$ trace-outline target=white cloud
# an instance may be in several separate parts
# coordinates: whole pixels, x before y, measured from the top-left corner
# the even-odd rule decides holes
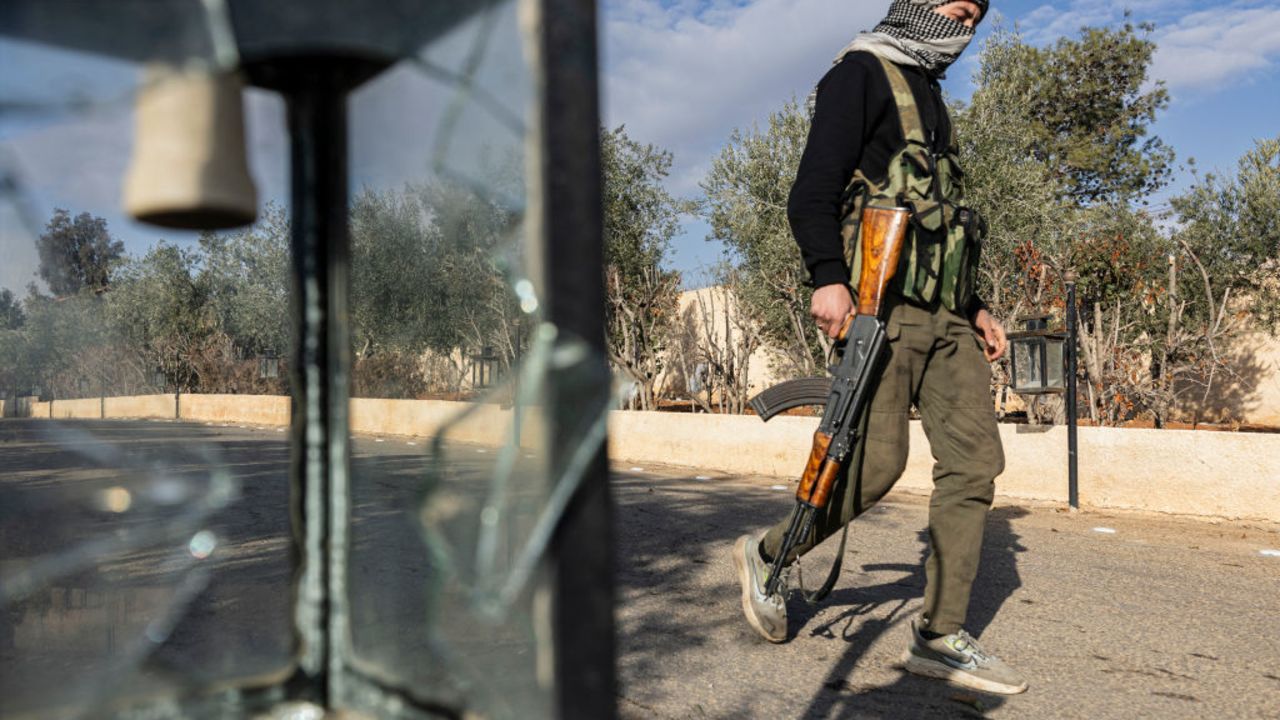
[[[1113,26],[1124,22],[1128,12],[1135,23],[1150,21],[1162,25],[1184,15],[1197,5],[1204,6],[1203,2],[1196,3],[1191,0],[1130,0],[1118,3],[1107,0],[1074,0],[1070,3],[1044,4],[1016,19],[1026,39],[1034,43],[1048,43],[1065,36],[1076,36],[1082,27]]]
[[[1114,26],[1124,22],[1128,11],[1131,23],[1152,22],[1157,26],[1152,36],[1158,47],[1151,69],[1152,80],[1163,80],[1172,92],[1211,90],[1246,81],[1256,72],[1273,67],[1280,58],[1280,9],[1272,0],[1241,0],[1218,3],[1216,7],[1206,8],[1205,3],[1186,0],[1133,0],[1115,4],[1108,0],[1075,0],[1067,4],[1044,4],[1017,19],[1019,28],[1028,40],[1038,44],[1049,43],[1061,37],[1076,37],[1081,27]]]
[[[865,3],[842,0],[759,0],[744,7],[714,0],[710,4],[682,1],[665,8],[647,0],[623,0],[605,7],[602,44],[605,123],[612,126],[625,123],[632,138],[664,147],[675,154],[671,190],[683,194],[693,194],[710,161],[734,127],[748,127],[764,118],[794,96],[801,101],[829,66],[835,53],[858,32],[872,26],[884,15],[888,2]]]
[[[1164,80],[1173,91],[1215,89],[1246,80],[1256,72],[1272,68],[1280,58],[1280,7],[1250,3],[1185,15],[1175,24],[1157,33],[1158,51],[1153,61],[1152,76],[1156,79]]]

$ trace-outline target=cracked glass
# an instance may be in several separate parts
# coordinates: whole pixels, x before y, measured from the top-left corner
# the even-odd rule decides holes
[[[351,340],[350,473],[327,509],[341,516],[328,595],[334,660],[327,667],[335,701],[380,717],[423,717],[438,711],[487,718],[553,717],[553,609],[546,555],[570,499],[604,441],[607,398],[599,397],[601,358],[582,340],[548,322],[537,226],[542,198],[530,171],[539,155],[527,2],[390,3],[416,19],[401,32],[378,32],[327,0],[300,10],[219,0],[16,3],[0,17],[0,314],[0,717],[242,717],[274,705],[271,717],[319,717],[317,706],[289,700],[306,646],[296,627],[297,579],[306,563],[325,564],[331,557],[307,557],[291,524],[299,499],[290,483],[290,398],[295,350],[291,322],[289,147],[285,101],[236,72],[295,40],[272,24],[308,31],[334,45],[395,59],[347,99],[351,296],[347,322]],[[245,167],[251,186],[252,223],[218,231],[163,229],[134,220],[131,177],[144,175],[142,106],[174,71],[234,80],[242,117]]]
[[[293,574],[288,515],[288,447],[266,420],[228,413],[233,396],[287,396],[284,380],[258,372],[259,358],[287,356],[288,332],[278,308],[289,301],[281,204],[265,202],[253,226],[219,232],[161,229],[139,223],[123,210],[128,178],[136,167],[138,107],[162,64],[213,75],[236,67],[234,47],[227,53],[228,18],[223,3],[115,3],[10,3],[0,14],[0,284],[0,688],[0,717],[104,717],[152,708],[159,717],[179,715],[172,700],[216,688],[271,686],[291,673],[294,641],[288,587]],[[260,197],[283,198],[285,167],[282,104],[269,94],[251,89],[243,99],[250,132],[246,151]]]
[[[427,703],[466,708],[484,718],[553,717],[551,604],[544,561],[552,533],[589,460],[602,445],[605,408],[584,406],[569,431],[573,450],[553,461],[549,454],[549,382],[582,379],[582,397],[590,397],[596,357],[585,344],[545,320],[527,180],[533,91],[516,2],[501,3],[461,25],[417,57],[406,59],[354,93],[351,100],[353,192],[352,213],[353,447],[347,589],[351,660],[358,673]]]

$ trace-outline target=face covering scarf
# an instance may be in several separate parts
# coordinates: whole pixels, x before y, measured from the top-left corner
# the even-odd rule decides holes
[[[897,64],[920,67],[935,78],[943,78],[946,70],[962,53],[974,36],[975,30],[933,11],[935,7],[946,4],[952,0],[893,0],[886,17],[870,32],[861,33],[835,57],[837,64],[849,51],[867,51]],[[988,3],[984,0],[978,0],[977,4],[985,16]]]

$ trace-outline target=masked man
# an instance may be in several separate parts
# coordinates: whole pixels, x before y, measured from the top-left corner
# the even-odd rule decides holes
[[[815,91],[811,129],[788,204],[788,219],[815,288],[810,312],[821,329],[834,337],[853,308],[850,268],[860,267],[857,219],[866,203],[907,207],[913,213],[898,271],[887,296],[886,330],[889,352],[869,407],[859,465],[846,471],[825,511],[819,511],[812,536],[800,540],[788,564],[840,529],[886,494],[905,469],[908,451],[908,411],[917,406],[935,459],[929,514],[930,553],[925,563],[927,581],[921,617],[914,621],[904,665],[908,671],[995,693],[1022,693],[1028,684],[1017,672],[981,648],[963,627],[980,555],[985,521],[1004,459],[989,389],[990,363],[1005,354],[1006,333],[973,291],[984,226],[977,212],[963,205],[963,181],[953,131],[937,80],[967,46],[988,7],[988,0],[893,0],[886,18],[871,32],[861,34],[842,51]],[[765,533],[740,537],[733,551],[747,622],[769,642],[787,640],[786,604],[782,595],[765,596],[767,577],[788,525],[786,518]]]

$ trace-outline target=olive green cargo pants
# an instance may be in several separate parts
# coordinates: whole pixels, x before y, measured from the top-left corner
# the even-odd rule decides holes
[[[870,403],[860,473],[844,472],[825,511],[816,517],[814,535],[800,541],[794,555],[802,555],[874,505],[892,487],[904,470],[908,454],[908,412],[913,403],[919,410],[935,461],[929,513],[931,552],[925,563],[927,581],[923,612],[931,631],[946,634],[959,630],[965,621],[972,585],[978,568],[986,516],[994,496],[994,478],[1003,471],[1004,458],[989,388],[990,370],[979,340],[967,319],[940,307],[926,309],[892,299],[885,324],[890,355]],[[787,528],[786,519],[769,530],[761,544],[769,557],[776,556]],[[852,480],[852,497],[845,501]]]

